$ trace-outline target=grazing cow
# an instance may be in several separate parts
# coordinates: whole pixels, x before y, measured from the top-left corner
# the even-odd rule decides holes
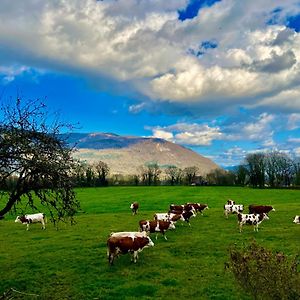
[[[138,258],[138,253],[142,251],[144,248],[154,246],[154,244],[146,232],[118,232],[116,233],[112,233],[110,237],[108,238],[107,243],[107,255],[110,265],[112,265],[115,257],[117,257],[121,254],[132,253],[132,261],[136,262]]]
[[[166,241],[167,239],[167,238],[165,234],[166,230],[171,229],[175,229],[175,226],[173,222],[172,221],[152,220],[154,221],[144,220],[139,221],[140,231],[144,231],[152,233],[160,232],[164,237]],[[156,240],[157,238],[157,233],[156,235]]]
[[[170,214],[168,213],[155,213],[154,216],[154,220],[158,220],[169,221],[170,218]]]
[[[202,215],[203,215],[203,211],[210,208],[208,206],[207,204],[193,203],[186,203],[186,205],[193,207],[196,212],[200,212],[201,214]]]
[[[38,213],[34,214],[30,214],[19,216],[17,216],[15,222],[18,223],[27,224],[27,230],[29,230],[29,225],[32,223],[41,223],[42,225],[42,229],[45,229],[46,217],[47,216],[43,213]]]
[[[193,217],[197,216],[196,215],[194,211],[183,211],[182,215],[184,219],[189,225],[190,226],[191,226],[190,222],[190,218]]]
[[[169,213],[168,216],[169,214],[168,220],[174,222],[172,223],[176,223],[179,219],[180,220],[184,221],[184,219],[182,215],[182,212],[178,213]]]
[[[170,206],[170,210],[168,211],[181,211],[181,212],[185,210],[186,211],[195,210],[192,205],[188,204],[182,205],[177,205],[171,204]]]
[[[268,220],[269,218],[266,213],[258,214],[246,214],[238,213],[237,215],[240,232],[242,232],[242,227],[244,224],[253,225],[254,231],[258,231],[258,225],[264,220]]]
[[[137,202],[133,202],[130,206],[131,211],[132,209],[132,213],[133,215],[137,214],[138,209],[139,207],[139,203]]]
[[[300,224],[300,216],[298,215],[296,216],[295,217],[293,223],[298,224]]]
[[[233,214],[242,213],[244,208],[242,204],[238,205],[237,204],[231,205],[225,204],[224,207],[224,215],[225,215],[227,219],[229,214]]]
[[[267,214],[271,211],[275,211],[275,210],[272,206],[260,205],[249,205],[249,214],[261,214],[263,213]]]

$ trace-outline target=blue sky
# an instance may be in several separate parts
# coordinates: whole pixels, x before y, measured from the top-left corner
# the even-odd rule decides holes
[[[223,0],[219,1],[175,0],[171,1],[159,0],[71,0],[67,1],[33,0],[22,1],[0,0],[0,102],[18,94],[25,98],[42,99],[51,111],[59,111],[61,120],[70,123],[79,123],[78,132],[111,132],[123,135],[156,136],[186,146],[212,159],[223,167],[240,164],[248,152],[278,150],[300,157],[300,1],[290,0]]]

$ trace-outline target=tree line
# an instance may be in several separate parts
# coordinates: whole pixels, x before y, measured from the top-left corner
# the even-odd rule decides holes
[[[136,174],[129,175],[115,174],[109,174],[110,168],[105,162],[100,161],[93,164],[82,163],[75,179],[75,186],[96,186],[119,185],[172,185],[209,185],[232,186],[249,186],[257,188],[264,188],[268,187],[272,188],[285,187],[300,186],[300,158],[293,159],[285,153],[278,151],[251,153],[246,156],[244,162],[231,170],[215,169],[205,175],[199,175],[202,173],[200,168],[196,166],[187,167],[182,169],[174,165],[161,167],[158,163],[150,163],[139,167]]]

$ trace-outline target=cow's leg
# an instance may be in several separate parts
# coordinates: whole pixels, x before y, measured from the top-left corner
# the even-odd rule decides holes
[[[226,210],[224,210],[224,214],[227,219],[228,219],[228,214]],[[202,215],[203,215],[203,214],[202,213]]]
[[[133,254],[133,262],[136,263],[138,258],[138,251],[134,251]]]
[[[27,223],[27,232],[29,229],[29,223]]]
[[[158,234],[156,232],[156,241],[157,239]]]
[[[42,229],[46,230],[45,229],[45,221],[43,220],[41,221],[42,227]]]
[[[111,250],[112,249],[107,249],[107,253],[108,261],[110,265],[113,265],[114,260],[116,252]]]
[[[240,234],[242,231],[242,226],[243,226],[240,222],[239,224],[239,228]]]

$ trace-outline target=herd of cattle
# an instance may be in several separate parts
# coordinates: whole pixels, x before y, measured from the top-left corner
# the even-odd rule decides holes
[[[133,262],[137,262],[138,254],[145,248],[154,246],[154,244],[149,236],[149,233],[156,233],[160,232],[167,241],[167,238],[165,232],[170,229],[175,229],[175,223],[180,220],[187,222],[190,226],[190,218],[195,217],[197,213],[203,214],[203,210],[208,209],[208,204],[192,203],[187,203],[183,205],[177,205],[171,204],[168,213],[154,213],[154,220],[139,220],[139,227],[140,231],[136,232],[123,232],[111,233],[107,241],[107,254],[109,263],[112,265],[115,258],[122,254],[131,253]],[[228,200],[224,207],[224,214],[227,219],[229,214],[237,214],[238,223],[240,232],[242,232],[243,225],[253,225],[254,231],[258,231],[258,225],[264,220],[269,220],[268,213],[275,210],[272,206],[264,205],[249,205],[249,214],[243,214],[244,206],[241,204],[237,204],[232,200]],[[139,207],[139,203],[135,202],[130,205],[133,215],[137,214]],[[300,225],[300,216],[296,216],[293,222]]]
[[[190,227],[190,218],[194,217],[199,213],[203,215],[203,211],[209,208],[207,204],[193,203],[188,203],[181,205],[177,205],[171,204],[167,213],[154,213],[154,220],[139,220],[139,231],[135,232],[128,231],[111,233],[107,241],[107,254],[109,263],[112,265],[115,258],[122,254],[131,253],[133,262],[136,262],[138,258],[138,253],[142,251],[144,248],[154,246],[154,244],[149,235],[151,233],[156,233],[156,240],[157,238],[157,233],[161,233],[166,241],[167,239],[165,234],[167,230],[174,229],[177,221],[182,221],[188,223]],[[263,221],[269,219],[268,213],[275,210],[272,206],[264,205],[249,205],[249,214],[243,214],[244,206],[241,204],[237,204],[232,200],[228,200],[224,207],[224,214],[227,219],[230,214],[236,214],[240,232],[242,232],[243,225],[253,225],[254,231],[258,231],[258,225]],[[15,221],[27,225],[27,230],[29,230],[29,225],[33,223],[42,223],[42,229],[45,229],[46,217],[44,213],[38,213],[19,216],[18,215]],[[139,203],[135,202],[129,205],[133,215],[137,214],[139,207]],[[294,219],[294,224],[300,224],[300,216],[298,214]]]

